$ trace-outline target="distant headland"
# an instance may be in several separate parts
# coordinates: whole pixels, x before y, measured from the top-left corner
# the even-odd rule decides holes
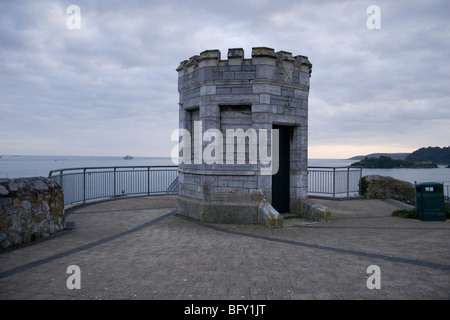
[[[439,165],[447,165],[448,169],[450,166],[450,146],[448,147],[435,147],[421,148],[411,153],[374,153],[364,156],[356,156],[348,159],[351,160],[361,160],[358,162],[352,163],[351,166],[360,166],[366,168],[435,168]]]
[[[437,164],[430,162],[414,162],[403,160],[397,160],[390,157],[385,156],[381,156],[378,158],[366,158],[357,162],[351,164],[350,166],[359,166],[365,168],[437,168],[438,166]]]
[[[364,155],[360,155],[349,158],[348,160],[362,160],[366,158],[379,158],[380,156],[389,157],[395,160],[405,160],[408,155],[410,155],[410,153],[371,153],[373,154]]]

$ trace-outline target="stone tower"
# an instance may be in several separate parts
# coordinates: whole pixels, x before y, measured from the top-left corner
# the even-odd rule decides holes
[[[307,57],[298,55],[294,57],[291,53],[264,47],[254,47],[251,59],[244,59],[244,49],[228,49],[228,60],[221,60],[220,50],[207,50],[184,61],[178,66],[179,114],[179,126],[181,133],[179,139],[179,196],[177,202],[178,213],[203,221],[222,223],[263,223],[260,212],[262,203],[268,203],[280,213],[301,213],[307,194],[307,136],[309,83],[312,66]]]

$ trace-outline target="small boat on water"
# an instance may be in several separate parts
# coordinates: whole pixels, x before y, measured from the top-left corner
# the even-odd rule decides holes
[[[133,159],[133,157],[129,155],[128,155],[124,157],[125,160],[129,160]]]

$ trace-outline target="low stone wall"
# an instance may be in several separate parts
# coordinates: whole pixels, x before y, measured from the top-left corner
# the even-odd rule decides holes
[[[48,237],[50,235],[63,230],[65,226],[64,211],[64,200],[62,188],[53,180],[42,177],[28,178],[10,179],[0,178],[0,250]]]
[[[388,176],[373,175],[370,175],[363,177],[364,183],[367,187],[367,188],[363,194],[366,198],[373,199],[383,199],[390,198],[398,200],[406,203],[411,205],[415,205],[415,194],[414,185],[411,183],[393,178]]]
[[[280,213],[277,212],[267,200],[263,192],[261,191],[260,190],[261,197],[261,201],[258,207],[258,223],[270,228],[278,228],[283,226],[283,218]]]
[[[312,200],[309,199],[305,201],[304,206],[303,213],[302,211],[301,217],[305,218],[312,221],[329,221],[333,220],[333,218],[331,210],[327,207],[323,205],[316,203]]]

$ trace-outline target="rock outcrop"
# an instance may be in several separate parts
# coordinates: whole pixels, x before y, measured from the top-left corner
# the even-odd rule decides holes
[[[373,175],[369,175],[362,178],[362,185],[366,185],[362,192],[365,197],[371,199],[383,199],[390,198],[404,202],[411,205],[415,205],[415,194],[414,185],[411,183],[393,178],[388,176]]]

